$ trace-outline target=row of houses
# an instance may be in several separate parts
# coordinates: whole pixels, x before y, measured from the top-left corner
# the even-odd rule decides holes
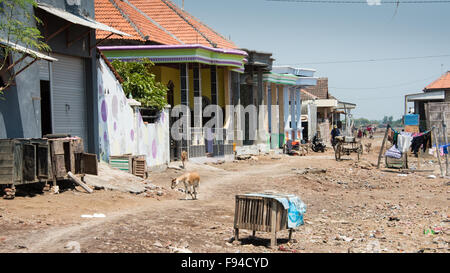
[[[340,101],[328,93],[328,79],[314,77],[316,70],[286,66],[277,66],[271,53],[241,48],[169,0],[117,0],[63,1],[39,0],[37,6],[28,8],[44,22],[39,27],[46,43],[51,47],[51,53],[45,54],[26,49],[3,39],[0,43],[28,53],[24,62],[19,62],[16,55],[10,61],[16,71],[27,68],[17,75],[15,82],[5,93],[5,99],[0,101],[0,138],[39,138],[48,134],[68,134],[81,137],[88,152],[97,154],[100,160],[108,162],[111,157],[125,154],[144,155],[150,168],[160,168],[179,158],[182,151],[188,151],[191,158],[221,157],[230,158],[240,154],[253,154],[281,148],[288,139],[309,141],[318,131],[328,141],[331,126],[340,122],[343,113],[348,125],[349,115],[355,104]],[[147,59],[153,61],[152,74],[168,88],[166,109],[157,113],[143,107],[135,99],[125,96],[121,84],[121,80],[111,64],[112,60],[137,61]],[[178,104],[189,108],[189,140],[176,140],[171,132],[179,117],[173,111]],[[211,128],[205,126],[209,119],[196,109],[204,109],[209,105],[216,105],[223,109],[222,125]],[[249,106],[255,106],[257,117],[248,111]],[[229,105],[241,110],[227,111]]]

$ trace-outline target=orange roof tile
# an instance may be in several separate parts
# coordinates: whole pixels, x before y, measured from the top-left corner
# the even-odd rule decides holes
[[[450,89],[450,71],[448,71],[438,79],[427,86],[426,86],[424,90],[439,89]]]
[[[182,10],[169,0],[95,0],[96,12],[96,20],[133,35],[138,40],[144,41],[144,37],[148,36],[149,40],[162,44],[199,44],[210,47],[227,48],[237,48],[235,44],[222,36],[185,11]],[[101,39],[106,37],[107,33],[98,32],[97,38]],[[113,36],[111,39],[128,39],[125,37]]]
[[[96,20],[126,33],[134,36],[130,37],[127,37],[127,39],[138,40],[143,40],[133,27],[127,21],[121,14],[112,4],[109,0],[95,0],[95,14]],[[98,31],[97,29],[96,34],[98,40],[103,39],[107,37],[111,33],[103,31]],[[114,39],[123,38],[117,35],[114,35],[109,38]]]

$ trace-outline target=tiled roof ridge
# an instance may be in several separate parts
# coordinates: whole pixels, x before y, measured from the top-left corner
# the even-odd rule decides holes
[[[215,48],[216,46],[217,48],[217,44],[212,41],[202,32],[198,29],[182,14],[179,11],[173,3],[169,0],[159,0],[165,4],[172,10],[183,20],[190,26],[198,33],[210,44]]]
[[[127,4],[138,12],[151,22],[153,24],[160,29],[182,44],[184,44],[184,42],[182,41],[177,37],[169,31],[162,26],[157,22],[151,18],[148,14],[145,13],[137,7],[127,0],[120,0]]]
[[[109,0],[113,6],[117,9],[122,16],[136,31],[141,37],[144,41],[146,41],[148,40],[148,36],[145,36],[137,26],[123,10],[119,7],[115,1],[116,0]]]

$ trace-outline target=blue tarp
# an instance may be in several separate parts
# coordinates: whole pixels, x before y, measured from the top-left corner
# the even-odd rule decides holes
[[[298,196],[291,194],[280,194],[276,193],[272,194],[266,193],[268,194],[262,193],[251,193],[249,194],[245,194],[245,196],[257,196],[261,197],[272,198],[276,200],[282,204],[284,208],[288,210],[288,228],[294,228],[304,224],[303,215],[306,211],[306,204],[304,204]]]

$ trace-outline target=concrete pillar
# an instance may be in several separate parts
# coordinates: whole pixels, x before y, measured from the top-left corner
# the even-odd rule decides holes
[[[284,86],[283,91],[283,105],[284,111],[283,115],[284,125],[284,134],[285,142],[287,139],[291,139],[290,132],[291,127],[290,126],[289,119],[290,103],[289,105],[290,97],[290,91],[288,87],[289,86]]]
[[[296,116],[295,97],[295,88],[291,87],[290,90],[290,106],[291,122],[291,126],[292,132],[290,136],[290,139],[295,140],[296,138],[296,134],[295,134],[297,126]]]
[[[240,106],[241,106],[240,81],[241,75],[237,72],[230,71],[231,84],[232,98],[232,103],[235,107]],[[243,144],[243,135],[242,126],[243,126],[241,118],[242,118],[242,114],[240,110],[240,108],[239,107],[237,112],[235,109],[233,116],[234,122],[234,142],[236,146],[242,146]]]
[[[194,132],[193,145],[203,145],[202,130],[203,125],[202,114],[202,99],[201,76],[201,71],[199,63],[193,63],[193,81],[194,103]]]
[[[296,132],[296,139],[301,140],[302,138],[302,133],[301,114],[301,104],[300,89],[298,88],[293,89],[295,90],[296,114],[296,128],[295,126]]]
[[[185,64],[180,64],[180,85],[181,105],[187,106],[189,110],[189,69],[188,64],[184,63]],[[188,124],[187,128],[187,135],[188,139],[183,139],[181,142],[181,150],[185,150],[189,155],[190,135],[190,111],[188,111],[187,116],[183,117],[184,121]],[[181,151],[180,154],[181,156]]]

